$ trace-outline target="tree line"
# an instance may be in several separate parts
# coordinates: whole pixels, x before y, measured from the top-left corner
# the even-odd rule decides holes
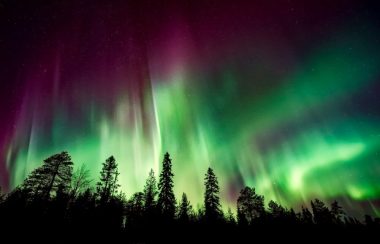
[[[348,216],[336,200],[329,206],[319,199],[312,200],[310,204],[311,208],[304,206],[299,213],[292,208],[287,208],[272,200],[265,207],[264,196],[258,194],[254,188],[247,186],[242,189],[237,200],[236,216],[229,207],[228,212],[223,211],[220,201],[218,180],[212,168],[208,168],[204,180],[204,199],[203,206],[195,211],[184,192],[178,202],[173,190],[174,184],[173,178],[172,163],[169,153],[165,154],[162,164],[162,168],[157,181],[154,171],[150,170],[143,191],[134,193],[129,199],[120,189],[118,164],[113,156],[109,157],[103,164],[95,189],[91,187],[93,183],[89,176],[89,171],[83,165],[74,172],[71,158],[67,151],[54,155],[44,160],[42,165],[31,172],[24,182],[8,194],[0,194],[0,220],[3,230],[12,229],[35,231],[47,230],[66,239],[73,234],[86,233],[93,236],[109,233],[120,235],[127,235],[131,241],[151,240],[159,235],[164,230],[175,230],[179,233],[192,231],[203,232],[210,229],[225,230],[224,234],[239,231],[246,233],[257,232],[261,228],[294,227],[313,229],[322,227],[335,228],[380,228],[380,219],[365,215],[364,221]],[[157,233],[153,236],[146,235],[146,233]],[[165,239],[165,235],[160,236]]]

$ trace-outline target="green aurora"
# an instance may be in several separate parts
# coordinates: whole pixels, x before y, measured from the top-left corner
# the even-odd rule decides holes
[[[142,189],[151,168],[158,176],[164,153],[168,150],[173,161],[175,191],[177,198],[185,191],[193,205],[201,204],[204,192],[203,181],[207,168],[211,166],[217,175],[221,186],[221,198],[224,208],[235,207],[238,192],[244,185],[253,186],[268,201],[272,199],[287,206],[300,206],[317,197],[328,202],[334,199],[343,200],[343,205],[362,211],[354,202],[368,202],[378,216],[380,210],[371,202],[380,198],[380,119],[378,109],[367,109],[358,103],[370,95],[380,76],[380,50],[372,38],[372,31],[360,36],[344,31],[324,41],[301,55],[291,54],[293,60],[279,76],[275,71],[281,57],[266,57],[270,51],[258,55],[261,64],[241,68],[240,61],[248,59],[262,48],[270,49],[270,44],[261,44],[253,49],[247,42],[240,43],[241,47],[233,47],[234,55],[225,52],[212,58],[217,61],[207,69],[188,32],[180,32],[190,39],[178,38],[178,33],[166,38],[177,44],[163,75],[155,65],[161,52],[147,52],[149,57],[145,61],[149,70],[136,78],[141,84],[137,90],[129,85],[137,76],[126,77],[118,73],[114,75],[99,78],[116,85],[106,91],[102,81],[90,83],[85,73],[72,78],[70,90],[54,90],[45,100],[37,87],[26,92],[12,138],[7,146],[5,158],[11,189],[21,183],[29,172],[40,165],[49,155],[65,150],[71,154],[76,167],[85,164],[91,171],[92,178],[98,180],[102,162],[112,154],[119,165],[121,189],[129,196]],[[63,59],[61,54],[52,61],[54,68]],[[76,105],[73,113],[71,103]],[[52,73],[61,73],[53,68]]]

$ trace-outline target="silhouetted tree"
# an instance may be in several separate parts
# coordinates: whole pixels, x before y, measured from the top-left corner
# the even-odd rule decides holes
[[[3,196],[1,185],[0,188],[0,205],[2,203],[4,199],[4,194]]]
[[[140,192],[136,192],[127,202],[126,207],[126,225],[128,226],[132,226],[136,227],[140,226],[143,222],[143,216],[145,203],[144,202],[144,193]]]
[[[321,225],[332,224],[332,215],[330,211],[322,201],[318,199],[313,200],[315,201],[311,201],[311,205],[313,213],[315,223]]]
[[[69,189],[71,180],[73,167],[73,163],[70,156],[67,152],[62,152],[62,153],[54,155],[48,158],[43,161],[43,165],[33,171],[27,178],[24,182],[22,187],[31,195],[35,198],[45,199],[49,198],[51,193],[57,190],[58,186],[61,185],[65,191]]]
[[[298,217],[299,213],[296,214],[293,208],[292,208],[288,211],[285,209],[284,217],[283,217],[286,224],[298,224],[300,222],[300,218]]]
[[[331,213],[333,220],[334,223],[339,225],[343,224],[343,222],[342,218],[344,217],[345,213],[343,210],[343,209],[336,200],[332,202],[331,207]]]
[[[205,210],[204,206],[202,206],[198,204],[197,206],[197,210],[195,214],[195,218],[197,222],[202,222],[204,220],[205,216]]]
[[[75,171],[74,172],[72,176],[71,187],[71,198],[75,198],[79,195],[77,194],[84,192],[89,187],[92,180],[89,179],[89,171],[83,163],[80,168]]]
[[[83,193],[79,193],[78,197],[75,200],[71,205],[70,211],[71,211],[72,224],[73,230],[77,231],[94,231],[96,223],[95,215],[96,197],[94,193],[93,193],[89,187]]]
[[[367,226],[372,226],[374,225],[374,221],[372,217],[372,216],[366,214],[365,216],[364,214],[364,222],[366,225]]]
[[[192,207],[190,203],[187,198],[187,196],[184,192],[182,195],[181,201],[179,205],[178,216],[178,220],[183,223],[185,223],[189,222],[190,218],[190,215],[192,211]]]
[[[105,225],[109,231],[116,232],[120,231],[124,226],[123,224],[124,218],[124,212],[126,204],[125,199],[124,193],[121,192],[118,194],[110,197],[110,199],[105,208],[105,212],[106,214],[104,219],[103,217],[103,221],[105,221]]]
[[[144,189],[144,199],[145,207],[144,205],[145,211],[145,212],[149,218],[153,217],[155,211],[156,205],[156,197],[158,193],[157,189],[157,185],[156,180],[153,169],[151,169],[151,170],[145,184]]]
[[[356,218],[348,216],[345,216],[344,218],[344,222],[346,226],[352,226],[350,227],[359,226],[363,224]]]
[[[227,224],[234,225],[236,224],[236,221],[233,213],[232,212],[231,208],[229,207],[227,211],[226,217],[225,217]]]
[[[113,196],[116,194],[119,186],[118,181],[119,172],[118,171],[118,166],[113,156],[110,156],[103,165],[101,172],[100,180],[97,184],[97,194],[99,198],[101,204],[107,203],[111,198]]]
[[[67,211],[68,204],[69,198],[69,194],[64,185],[62,185],[62,184],[58,186],[55,197],[53,199],[49,205],[48,212],[48,216],[50,225],[56,227],[55,231],[59,230],[57,229],[62,229],[65,223],[65,219]]]
[[[313,216],[309,209],[307,207],[303,207],[302,205],[302,214],[301,219],[302,223],[308,225],[313,224]]]
[[[205,176],[205,192],[204,199],[205,213],[205,217],[207,221],[216,221],[221,220],[221,219],[223,215],[221,209],[220,201],[219,196],[219,187],[217,178],[212,169],[209,167]]]
[[[175,211],[175,206],[176,202],[173,190],[173,178],[174,174],[172,172],[172,165],[169,153],[166,153],[164,157],[163,163],[163,167],[159,178],[158,189],[159,187],[158,206],[164,219],[169,220],[174,219]]]
[[[34,205],[35,201],[31,202],[29,199],[29,193],[22,187],[17,186],[13,191],[6,195],[6,197],[0,205],[0,232],[4,234],[9,233],[7,234],[13,233],[17,228],[17,231],[26,231],[24,230],[33,231],[45,226],[40,225],[45,218],[45,214],[43,215],[41,214],[46,212],[46,208],[39,207],[31,209],[32,202]]]
[[[380,218],[376,217],[377,218],[373,218],[372,216],[366,214],[365,216],[364,214],[364,222],[367,227],[380,227]]]
[[[237,201],[238,221],[240,225],[248,224],[252,224],[254,220],[260,218],[264,217],[265,213],[264,202],[264,197],[255,193],[255,188],[251,188],[247,186],[248,187],[246,187],[240,191],[240,194]]]
[[[272,200],[270,200],[268,204],[269,209],[269,213],[275,222],[276,221],[280,222],[284,221],[286,213],[286,209],[279,204],[275,202]]]
[[[295,224],[306,226],[312,230],[326,230],[312,227],[313,223],[323,226],[336,225],[341,226],[345,225],[352,229],[363,229],[363,224],[357,219],[346,215],[337,201],[331,202],[331,210],[321,201],[317,199],[311,202],[312,214],[307,207],[302,207],[301,213],[296,213],[292,208],[288,209],[273,201],[269,201],[267,213],[264,206],[264,197],[256,193],[254,188],[246,187],[241,190],[237,202],[237,214],[238,226],[230,207],[225,215],[220,205],[218,180],[212,169],[208,168],[204,181],[205,187],[204,206],[197,205],[198,211],[196,215],[185,193],[183,193],[177,209],[173,189],[173,176],[170,155],[166,153],[163,161],[163,165],[157,190],[156,178],[152,169],[145,183],[143,192],[137,192],[127,201],[124,193],[118,191],[118,168],[115,160],[112,156],[103,163],[99,182],[95,194],[89,187],[88,170],[83,166],[72,175],[72,162],[66,151],[52,156],[45,160],[43,165],[34,170],[27,178],[22,185],[5,196],[0,192],[0,221],[8,227],[1,230],[16,229],[21,231],[30,230],[34,232],[42,230],[55,235],[69,238],[69,234],[84,234],[88,236],[98,233],[112,237],[121,232],[124,228],[130,237],[130,242],[154,242],[157,237],[154,232],[169,231],[184,235],[194,230],[201,235],[206,234],[214,237],[225,231],[240,233],[252,229],[260,229],[259,224],[273,223],[288,226]],[[367,227],[374,229],[380,227],[380,219],[366,215],[364,220]],[[218,228],[213,229],[207,228],[207,224],[218,224]],[[161,209],[161,219],[156,216]],[[176,213],[177,220],[173,220]],[[180,225],[171,225],[178,222]]]

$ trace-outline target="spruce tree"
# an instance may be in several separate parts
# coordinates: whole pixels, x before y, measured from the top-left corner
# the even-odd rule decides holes
[[[234,225],[236,224],[235,218],[233,213],[232,212],[231,208],[229,207],[225,218],[227,223],[227,224]]]
[[[313,200],[315,201],[311,201],[311,205],[313,213],[315,223],[318,224],[324,225],[328,224],[332,224],[333,220],[333,217],[330,211],[325,204],[325,203],[318,199]]]
[[[331,212],[333,219],[334,223],[337,224],[343,224],[343,220],[342,220],[345,215],[345,213],[343,209],[336,200],[332,202],[331,207]]]
[[[211,222],[216,221],[221,219],[222,215],[221,207],[220,203],[219,194],[219,190],[218,181],[216,176],[211,168],[209,167],[205,176],[205,193],[204,197],[205,215],[206,220]]]
[[[116,194],[119,187],[118,180],[119,173],[118,170],[118,166],[114,157],[110,156],[103,165],[102,169],[100,173],[100,180],[97,184],[97,194],[100,201],[100,203],[106,203]]]
[[[302,205],[302,215],[301,219],[303,224],[308,225],[314,224],[313,223],[313,216],[309,209],[307,207],[303,207]]]
[[[183,192],[179,208],[178,215],[178,220],[184,223],[185,223],[189,222],[191,210],[192,210],[192,206],[191,206],[189,201],[188,200],[187,195],[184,193]]]
[[[156,180],[153,169],[151,169],[151,170],[145,184],[144,189],[144,202],[145,206],[144,206],[146,214],[147,214],[149,218],[154,212],[154,210],[156,206],[156,197],[158,193],[157,189],[157,185]]]
[[[159,187],[158,206],[158,207],[164,219],[171,220],[169,219],[174,219],[175,211],[175,206],[176,202],[173,190],[173,178],[174,174],[172,172],[172,165],[169,153],[166,153],[164,157],[163,163],[163,167],[159,178],[158,189]]]

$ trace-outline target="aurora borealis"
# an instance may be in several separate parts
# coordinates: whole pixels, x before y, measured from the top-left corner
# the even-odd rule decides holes
[[[143,1],[136,3],[116,1],[53,1],[49,3],[3,1],[0,10],[1,79],[0,164],[0,185],[10,191],[48,156],[67,149],[77,167],[84,164],[89,168],[94,179],[98,179],[102,161],[113,154],[119,165],[121,189],[129,195],[142,189],[151,167],[158,174],[164,154],[167,150],[172,157],[176,197],[185,191],[194,205],[202,202],[204,174],[209,166],[213,167],[221,186],[221,199],[224,205],[235,206],[238,192],[245,185],[256,187],[258,193],[287,206],[300,206],[317,197],[328,202],[337,198],[348,211],[380,215],[380,36],[377,6],[363,1],[272,1],[230,1],[180,1],[161,4],[156,1]]]

